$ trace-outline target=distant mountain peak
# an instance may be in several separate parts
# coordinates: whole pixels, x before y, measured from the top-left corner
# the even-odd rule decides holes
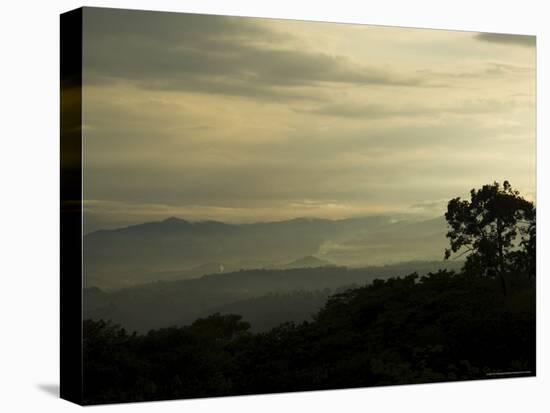
[[[330,221],[327,219],[315,217],[310,217],[304,216],[306,217],[298,217],[287,220],[285,221],[290,222],[313,222],[326,221]]]
[[[188,223],[188,221],[178,218],[174,216],[170,216],[172,217],[167,218],[162,221],[162,223],[172,224],[187,223]]]
[[[288,264],[288,265],[292,265],[301,264],[309,266],[320,266],[333,265],[332,263],[326,260],[321,259],[312,255],[310,255],[298,259]]]
[[[307,268],[314,268],[332,266],[336,266],[332,262],[325,260],[319,258],[311,255],[308,255],[285,264],[279,265],[274,265],[267,268],[280,269],[284,269]]]
[[[208,221],[187,220],[167,215],[165,219],[122,228],[98,231],[86,235],[84,262],[87,269],[88,286],[95,285],[104,288],[119,288],[127,285],[153,281],[160,278],[192,278],[206,273],[221,273],[219,264],[197,269],[193,267],[208,263],[224,263],[224,273],[239,269],[261,268],[274,269],[318,268],[342,265],[353,267],[365,265],[380,265],[390,262],[433,259],[440,256],[446,244],[444,217],[429,221],[401,220],[395,224],[388,224],[388,216],[306,221],[302,218],[277,222],[267,222],[239,224]]]

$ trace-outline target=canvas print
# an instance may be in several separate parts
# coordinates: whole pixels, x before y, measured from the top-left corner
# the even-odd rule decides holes
[[[535,316],[536,256],[536,138],[535,134],[536,44],[534,36],[84,7],[61,16],[61,184],[62,188],[61,237],[62,396],[81,404],[97,404],[535,376],[536,372]]]

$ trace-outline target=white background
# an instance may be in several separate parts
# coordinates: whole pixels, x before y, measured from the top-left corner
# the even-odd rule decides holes
[[[301,19],[531,34],[537,34],[538,68],[538,188],[537,192],[539,257],[538,278],[538,378],[507,379],[445,384],[407,386],[336,391],[119,405],[87,408],[126,412],[174,411],[199,412],[290,412],[303,410],[321,412],[346,411],[405,412],[510,412],[515,411],[541,412],[550,409],[550,371],[548,351],[548,294],[546,277],[548,273],[548,207],[548,166],[542,161],[548,158],[548,88],[550,68],[549,57],[549,13],[545,11],[545,1],[433,0],[335,1],[259,0],[101,1],[12,1],[2,3],[0,11],[0,144],[0,412],[57,412],[74,411],[81,408],[57,398],[59,378],[58,331],[59,267],[59,183],[58,167],[59,157],[59,90],[58,75],[59,13],[84,5]]]

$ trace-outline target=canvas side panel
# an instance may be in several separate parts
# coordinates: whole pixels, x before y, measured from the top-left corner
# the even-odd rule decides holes
[[[61,14],[60,23],[60,167],[60,214],[60,377],[60,392],[61,398],[80,404],[82,403],[82,195],[82,8]]]

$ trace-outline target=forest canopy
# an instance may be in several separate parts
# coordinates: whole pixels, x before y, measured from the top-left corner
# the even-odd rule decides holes
[[[422,277],[416,273],[381,279],[332,294],[310,321],[284,323],[263,332],[253,333],[249,321],[238,314],[215,313],[198,319],[189,325],[150,330],[145,334],[130,332],[110,321],[88,319],[84,321],[84,378],[85,400],[86,404],[179,398],[190,398],[463,380],[536,375],[535,254],[536,226],[534,205],[520,196],[507,181],[502,186],[496,183],[472,191],[470,200],[453,199],[448,203],[449,243],[448,258],[465,250],[469,253],[463,269],[432,271]]]

